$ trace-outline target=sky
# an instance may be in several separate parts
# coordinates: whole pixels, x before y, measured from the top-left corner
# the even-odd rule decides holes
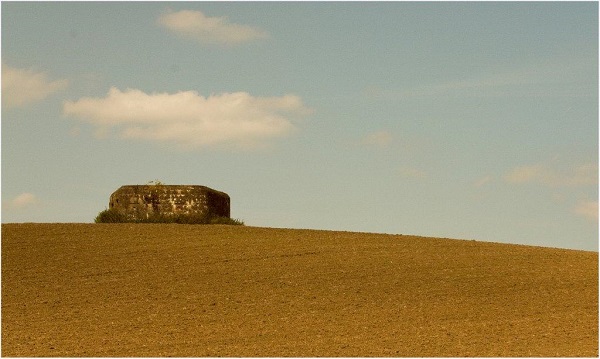
[[[598,2],[8,2],[1,2],[2,109],[1,114],[1,168],[2,222],[92,222],[97,214],[108,207],[109,195],[122,185],[145,184],[156,179],[166,184],[198,184],[229,193],[232,216],[251,226],[320,229],[418,235],[598,251]]]

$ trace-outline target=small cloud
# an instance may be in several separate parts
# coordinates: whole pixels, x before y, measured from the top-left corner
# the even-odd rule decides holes
[[[588,163],[575,168],[573,173],[570,178],[567,179],[570,184],[575,185],[598,185],[598,164],[594,163]]]
[[[531,182],[541,177],[546,170],[543,166],[538,164],[539,165],[520,166],[512,170],[504,176],[505,181],[512,183],[518,183],[516,184]]]
[[[202,42],[214,44],[237,44],[254,40],[268,37],[268,35],[264,30],[249,26],[230,23],[226,17],[208,17],[199,11],[185,10],[175,12],[171,12],[161,15],[158,19],[156,23],[177,34],[197,40]]]
[[[76,126],[70,129],[69,134],[70,135],[73,137],[77,137],[81,134],[81,130],[79,126]]]
[[[50,95],[67,87],[68,85],[68,80],[60,80],[50,81],[44,72],[36,72],[30,69],[21,69],[12,67],[2,64],[2,107],[8,109],[8,108],[19,107],[42,100]]]
[[[377,132],[371,133],[367,135],[361,140],[361,144],[370,146],[387,147],[392,141],[392,136],[389,132],[385,131],[379,131]]]
[[[598,221],[598,205],[599,205],[598,201],[581,201],[576,206],[573,211],[577,214],[582,216],[588,219]]]
[[[284,136],[296,129],[289,118],[304,115],[310,112],[303,104],[300,98],[294,95],[287,95],[279,97],[255,97],[245,92],[227,93],[204,97],[193,91],[183,91],[172,94],[166,93],[154,93],[148,94],[136,89],[121,90],[112,87],[105,98],[82,98],[76,101],[65,101],[63,108],[63,114],[91,123],[96,126],[95,135],[109,137],[114,129],[119,137],[125,139],[136,139],[174,144],[183,148],[197,148],[223,145],[244,148],[264,147],[266,140]]]
[[[593,96],[597,87],[597,81],[579,80],[594,77],[589,75],[589,70],[597,68],[597,57],[585,56],[576,53],[572,58],[565,58],[558,61],[550,61],[543,64],[537,63],[531,66],[517,68],[507,71],[454,79],[449,81],[421,84],[416,86],[392,89],[380,88],[376,86],[369,86],[363,92],[368,98],[394,100],[412,98],[428,98],[453,97],[457,98],[474,97],[533,97],[537,98],[552,97],[588,97]]]
[[[551,197],[552,201],[556,202],[557,203],[563,203],[568,200],[568,196],[565,193],[561,192],[554,192]]]
[[[388,93],[381,88],[381,87],[373,85],[369,85],[363,89],[363,95],[368,98],[375,99],[384,98],[387,94]]]
[[[487,184],[493,181],[494,178],[492,176],[488,175],[477,180],[474,184],[475,187],[482,187]]]
[[[407,167],[403,167],[399,169],[399,171],[400,175],[405,178],[416,179],[423,179],[427,177],[427,174],[423,171],[415,168]]]
[[[35,195],[31,193],[22,193],[13,199],[9,202],[9,206],[13,208],[23,208],[36,203],[37,199]]]
[[[598,184],[598,166],[591,163],[585,164],[570,170],[558,170],[543,164],[539,164],[520,166],[513,169],[504,176],[504,180],[509,183],[518,184],[535,183],[551,187],[570,187],[592,185]]]

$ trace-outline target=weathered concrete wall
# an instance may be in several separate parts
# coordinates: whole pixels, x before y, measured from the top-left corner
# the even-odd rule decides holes
[[[127,185],[121,187],[110,195],[109,208],[118,210],[125,214],[131,219],[144,219],[157,214],[169,216],[174,215],[205,215],[225,217],[230,217],[230,197],[226,193],[217,191],[204,186],[192,185]]]

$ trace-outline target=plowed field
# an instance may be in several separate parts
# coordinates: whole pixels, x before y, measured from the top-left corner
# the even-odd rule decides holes
[[[2,224],[2,356],[422,356],[598,356],[598,253],[469,241],[394,235],[209,225],[115,224]]]

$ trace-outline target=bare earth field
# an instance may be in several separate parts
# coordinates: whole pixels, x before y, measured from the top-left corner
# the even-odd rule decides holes
[[[204,226],[151,224],[2,224],[2,356],[432,356],[598,356],[598,253],[482,242],[394,235],[209,225]]]

